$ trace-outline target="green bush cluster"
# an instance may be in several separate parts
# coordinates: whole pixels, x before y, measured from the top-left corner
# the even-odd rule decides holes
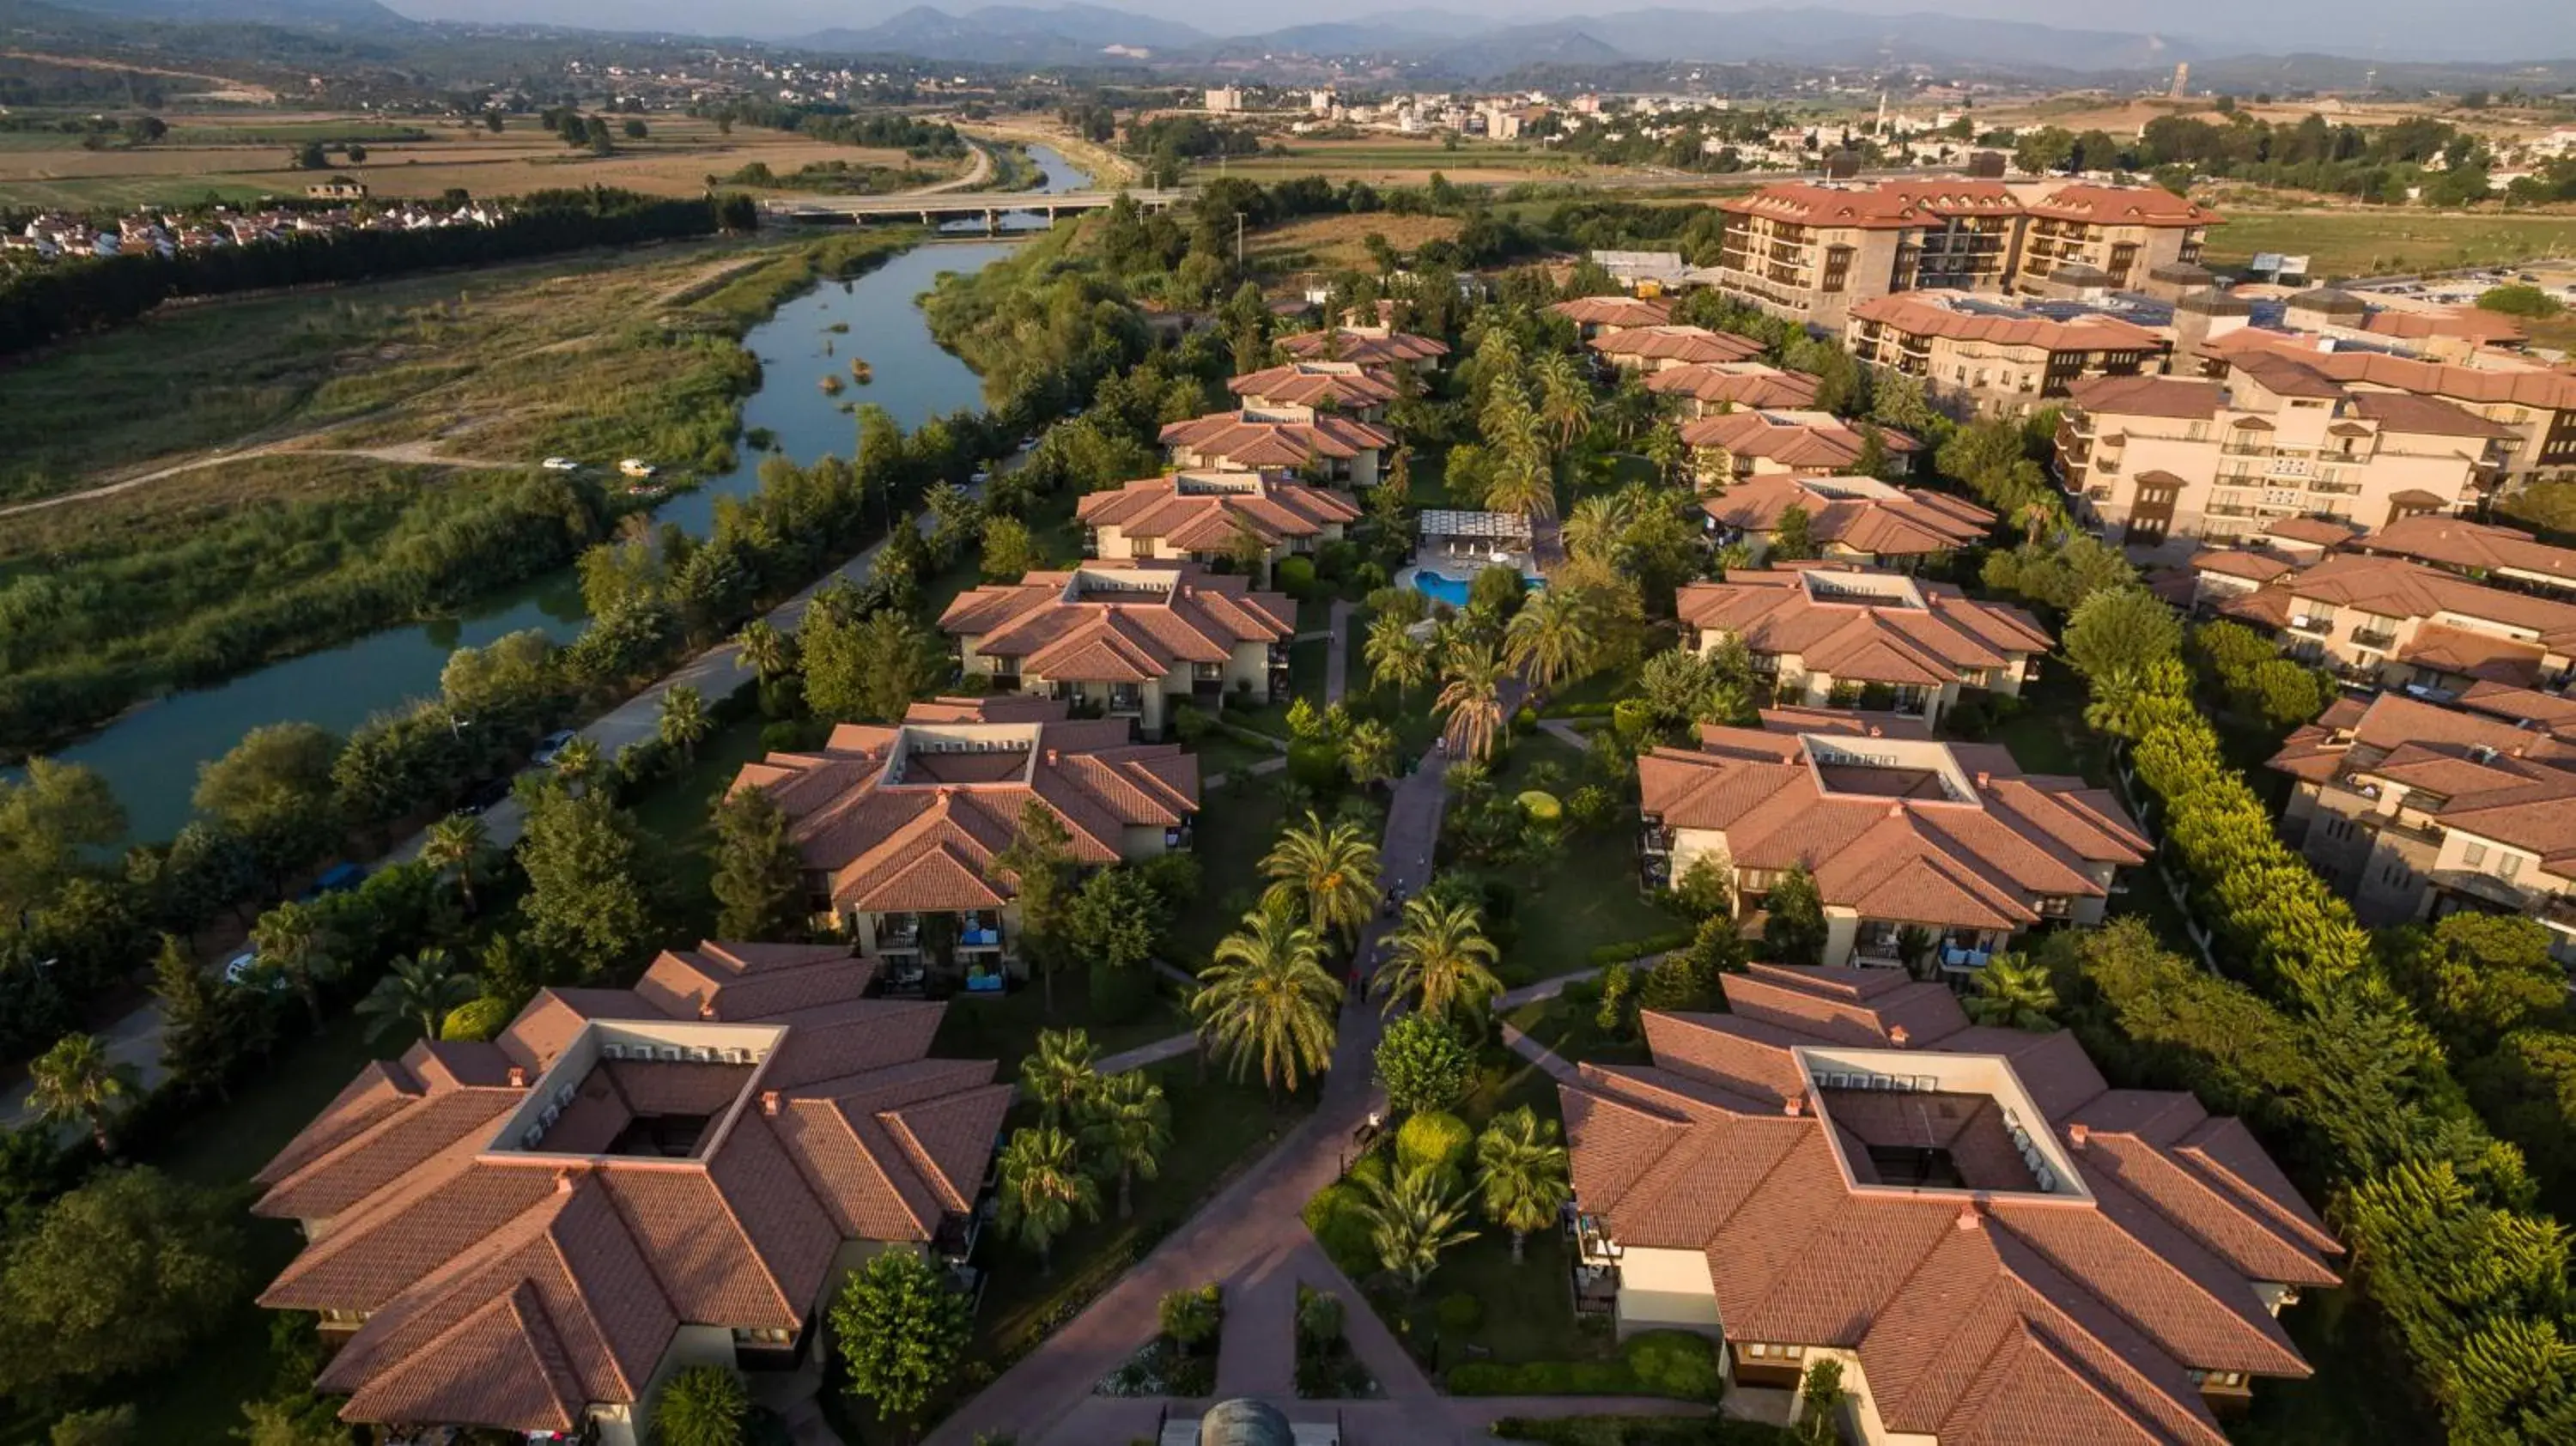
[[[1444,1111],[1423,1111],[1408,1117],[1398,1129],[1396,1141],[1396,1169],[1405,1176],[1426,1168],[1444,1174],[1458,1170],[1473,1142],[1473,1131],[1462,1118]]]

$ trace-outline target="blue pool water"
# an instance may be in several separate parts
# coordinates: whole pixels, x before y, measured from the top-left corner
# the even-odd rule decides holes
[[[1468,604],[1473,578],[1455,577],[1427,566],[1417,566],[1411,570],[1411,586],[1437,602],[1462,609]],[[1545,585],[1542,578],[1525,576],[1525,585],[1533,590]]]

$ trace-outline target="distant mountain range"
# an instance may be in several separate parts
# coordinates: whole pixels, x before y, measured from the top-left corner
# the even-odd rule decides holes
[[[377,29],[407,27],[415,23],[376,0],[54,0],[58,8],[98,15],[192,23],[255,23],[309,29]]]
[[[1666,8],[1626,10],[1538,24],[1502,25],[1477,17],[1434,11],[1397,12],[1374,21],[1307,24],[1257,35],[1217,37],[1182,23],[1085,3],[1049,8],[1003,5],[955,13],[918,5],[869,28],[838,28],[800,37],[791,43],[824,51],[906,55],[935,60],[1055,64],[1098,63],[1112,47],[1149,50],[1156,61],[1229,60],[1288,53],[1325,57],[1376,55],[1418,62],[1435,71],[1481,77],[1542,65],[1574,66],[1648,62],[1770,62],[1812,65],[1966,61],[2070,71],[2124,70],[2165,65],[2205,53],[2200,45],[2165,37],[1919,13],[1889,16],[1800,7],[1717,13]]]

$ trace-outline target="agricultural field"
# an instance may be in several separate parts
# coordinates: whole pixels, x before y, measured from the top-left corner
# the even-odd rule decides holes
[[[2218,267],[2240,265],[2260,251],[2310,256],[2310,277],[2319,280],[2519,262],[2539,257],[2576,255],[2576,214],[2439,213],[2407,209],[2326,209],[2254,212],[2220,204],[2228,220],[2210,231],[2203,258]]]
[[[605,186],[664,196],[697,196],[710,180],[758,162],[780,177],[822,163],[964,171],[964,163],[913,163],[900,151],[847,146],[743,125],[724,135],[713,122],[679,115],[644,115],[648,133],[641,141],[618,136],[615,154],[603,157],[570,147],[531,116],[511,116],[500,134],[460,121],[390,123],[374,118],[232,113],[164,116],[172,131],[159,143],[132,149],[87,150],[69,134],[29,132],[0,133],[0,208],[41,207],[72,209],[253,201],[265,196],[300,195],[305,186],[329,173],[363,181],[379,199],[436,198],[453,189],[491,198],[550,188]],[[316,141],[330,149],[331,167],[320,173],[295,168],[294,151]],[[362,147],[365,160],[352,163],[339,148],[353,141]]]
[[[1254,269],[1268,273],[1370,269],[1371,262],[1362,238],[1371,233],[1382,234],[1400,255],[1429,241],[1456,237],[1463,223],[1455,217],[1375,213],[1308,217],[1252,231],[1247,236],[1247,260]]]
[[[1530,145],[1463,140],[1453,150],[1439,140],[1386,136],[1347,140],[1285,140],[1284,153],[1229,158],[1221,169],[1224,174],[1241,175],[1267,182],[1311,174],[1337,181],[1356,179],[1375,185],[1422,185],[1436,172],[1455,184],[1508,184],[1525,181],[1571,181],[1617,173],[1616,168],[1600,167]],[[1202,164],[1192,179],[1206,179],[1220,172],[1218,165]]]

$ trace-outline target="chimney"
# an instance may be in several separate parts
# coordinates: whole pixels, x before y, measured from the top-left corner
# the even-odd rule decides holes
[[[699,1003],[697,1014],[700,1019],[711,1021],[717,1018],[717,1011],[714,998],[711,994]]]
[[[1962,1231],[1976,1230],[1982,1228],[1982,1214],[1976,1202],[1972,1200],[1963,1203],[1956,1218],[1955,1228]]]
[[[557,1194],[571,1193],[575,1184],[574,1172],[568,1169],[558,1170],[554,1178],[554,1189]]]
[[[1867,735],[1874,738],[1883,736],[1883,729],[1881,725],[1871,724],[1867,726]]]
[[[1053,747],[1045,749],[1044,759],[1045,765],[1051,768],[1058,766],[1060,755],[1059,750]]]
[[[2072,1147],[2078,1150],[2086,1149],[2089,1139],[2089,1126],[2081,1122],[2069,1123],[2066,1129],[2067,1138]]]
[[[1975,785],[1981,790],[1989,788],[1991,783],[1991,773],[1982,771],[1976,774],[1974,778]]]
[[[782,1102],[779,1090],[763,1090],[760,1096],[760,1103],[762,1111],[765,1116],[775,1117],[779,1114]]]
[[[1805,1093],[1801,1091],[1788,1095],[1783,1101],[1783,1113],[1788,1116],[1799,1116],[1804,1113],[1806,1100]]]
[[[526,1088],[529,1083],[527,1070],[523,1066],[511,1065],[507,1073],[507,1083],[514,1088]]]
[[[1910,1033],[1905,1026],[1899,1024],[1891,1027],[1887,1034],[1888,1041],[1893,1047],[1902,1048],[1907,1046],[1910,1040]]]
[[[1906,809],[1901,799],[1890,803],[1886,816],[1891,819],[1903,819],[1906,815]]]

